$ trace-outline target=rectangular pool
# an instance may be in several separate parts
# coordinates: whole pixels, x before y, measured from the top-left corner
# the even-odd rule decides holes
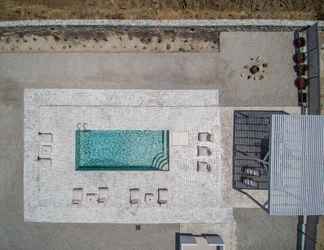
[[[169,170],[169,130],[77,130],[75,134],[76,146],[75,158],[76,170],[157,170],[164,171]]]

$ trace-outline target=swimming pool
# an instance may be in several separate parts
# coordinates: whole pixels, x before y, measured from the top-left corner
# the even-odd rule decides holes
[[[76,146],[75,157],[76,170],[164,170],[162,171],[169,170],[169,130],[76,130],[75,137]]]

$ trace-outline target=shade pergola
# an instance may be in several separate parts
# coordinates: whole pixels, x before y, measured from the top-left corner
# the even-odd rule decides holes
[[[272,215],[319,215],[324,214],[324,116],[312,115],[305,116],[303,115],[272,115],[271,142],[270,175],[269,198],[269,213]]]
[[[248,196],[260,206],[272,215],[317,215],[324,214],[324,116],[312,115],[288,115],[283,112],[271,111],[235,111],[234,116],[233,166],[233,188],[243,193]],[[247,190],[264,190],[268,192],[268,200],[263,204],[254,198]]]

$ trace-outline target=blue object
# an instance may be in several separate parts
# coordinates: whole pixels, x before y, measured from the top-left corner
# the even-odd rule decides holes
[[[75,135],[76,137],[76,152],[75,156],[76,170],[169,170],[169,130],[77,130]]]

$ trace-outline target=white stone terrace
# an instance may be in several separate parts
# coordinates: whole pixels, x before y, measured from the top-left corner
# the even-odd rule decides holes
[[[234,108],[218,106],[218,90],[120,90],[26,89],[25,93],[24,130],[25,141],[24,170],[24,212],[26,221],[75,222],[142,223],[228,223],[232,221],[232,207],[254,207],[253,203],[232,189],[231,160],[232,113]],[[78,123],[86,123],[88,129],[168,129],[170,133],[170,162],[169,171],[75,171],[75,132]],[[208,156],[197,156],[197,146],[207,146],[212,153]],[[198,141],[198,132],[207,132],[211,134],[211,141],[204,142]],[[207,162],[210,167],[210,172],[203,165],[197,172],[197,161]],[[266,192],[255,193],[261,199],[266,199]],[[163,188],[160,197],[167,202],[159,205],[159,190]],[[298,112],[298,108],[283,108],[290,112]],[[273,106],[272,110],[282,108]],[[134,204],[129,199],[136,200]],[[135,190],[130,193],[130,188]]]

